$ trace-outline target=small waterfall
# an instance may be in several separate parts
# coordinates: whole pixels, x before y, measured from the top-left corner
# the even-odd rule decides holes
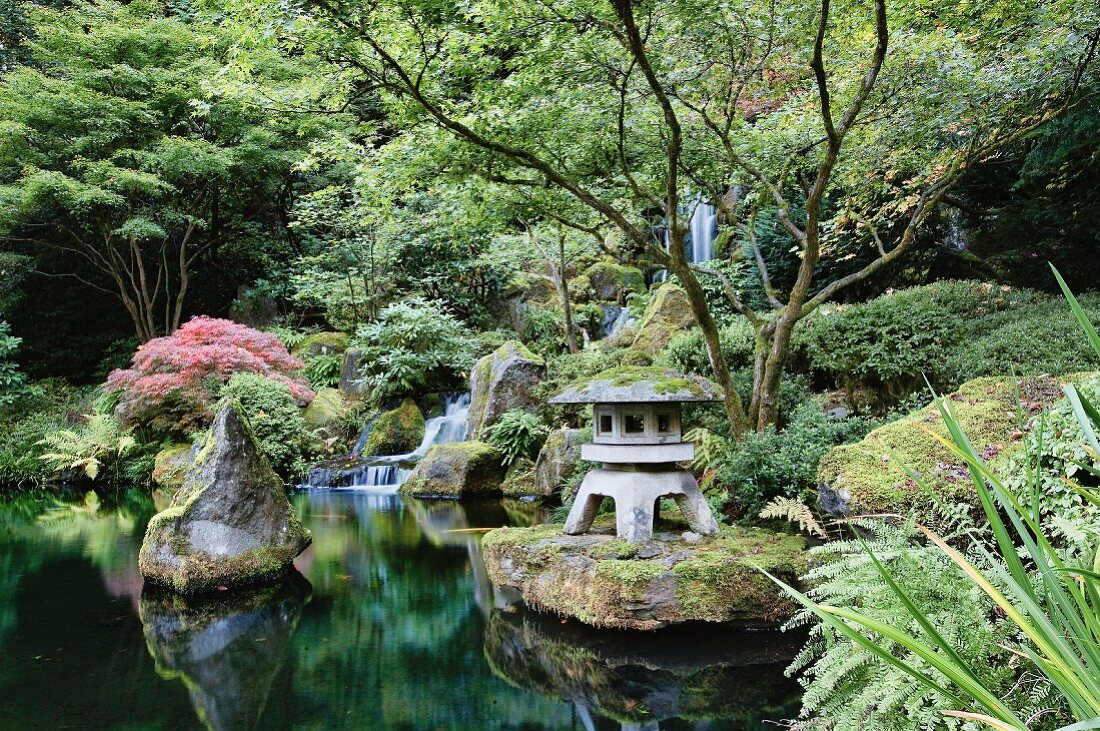
[[[717,208],[701,198],[695,198],[692,203],[694,206],[689,223],[689,229],[685,239],[685,253],[689,263],[698,264],[714,259],[714,242],[717,236]],[[654,276],[654,281],[662,282],[667,281],[668,274],[666,270],[660,270]],[[667,252],[670,245],[670,236],[667,229],[664,234],[664,245]]]
[[[471,395],[467,392],[458,394],[442,394],[444,415],[428,419],[425,424],[425,435],[420,445],[413,451],[407,454],[369,458],[365,460],[358,459],[373,425],[368,423],[349,457],[312,469],[304,487],[379,488],[394,490],[406,481],[416,463],[433,445],[464,441]]]
[[[628,307],[622,307],[619,311],[616,317],[604,326],[603,330],[604,337],[611,337],[616,335],[629,325],[633,324],[635,320]]]

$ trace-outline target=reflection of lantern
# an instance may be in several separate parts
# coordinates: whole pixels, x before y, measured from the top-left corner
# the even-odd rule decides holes
[[[650,368],[628,368],[597,376],[583,387],[570,387],[551,400],[551,404],[593,403],[593,442],[581,446],[582,459],[604,463],[602,469],[591,470],[584,478],[564,528],[567,534],[583,534],[592,524],[603,498],[610,497],[615,500],[618,536],[630,540],[651,539],[657,501],[666,496],[674,499],[693,530],[701,534],[714,534],[718,528],[710,509],[690,472],[678,468],[675,463],[692,461],[694,454],[694,445],[682,441],[681,403],[719,400],[720,392],[715,385],[703,379]]]

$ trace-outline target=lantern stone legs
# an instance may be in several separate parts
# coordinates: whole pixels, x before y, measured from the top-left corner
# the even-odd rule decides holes
[[[572,535],[584,533],[590,528],[604,497],[610,497],[615,501],[617,536],[632,541],[644,541],[652,538],[656,502],[663,497],[672,497],[693,531],[702,535],[715,535],[719,529],[708,504],[691,473],[683,470],[635,471],[604,469],[592,469],[584,478],[564,526],[564,533]]]

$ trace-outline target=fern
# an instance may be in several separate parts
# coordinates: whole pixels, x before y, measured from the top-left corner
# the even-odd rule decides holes
[[[95,480],[101,473],[103,467],[115,462],[135,447],[137,443],[132,434],[123,430],[111,416],[103,414],[86,415],[86,422],[79,430],[63,429],[50,432],[38,443],[49,450],[38,457],[55,471],[80,470],[89,480]]]
[[[778,497],[768,502],[758,516],[764,519],[781,519],[798,524],[800,530],[824,539],[828,537],[827,533],[810,508],[799,498]]]

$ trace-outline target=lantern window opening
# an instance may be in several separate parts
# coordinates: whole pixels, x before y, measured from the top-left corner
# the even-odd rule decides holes
[[[623,434],[628,435],[641,435],[645,434],[645,416],[644,412],[625,412],[622,419],[623,429]]]

